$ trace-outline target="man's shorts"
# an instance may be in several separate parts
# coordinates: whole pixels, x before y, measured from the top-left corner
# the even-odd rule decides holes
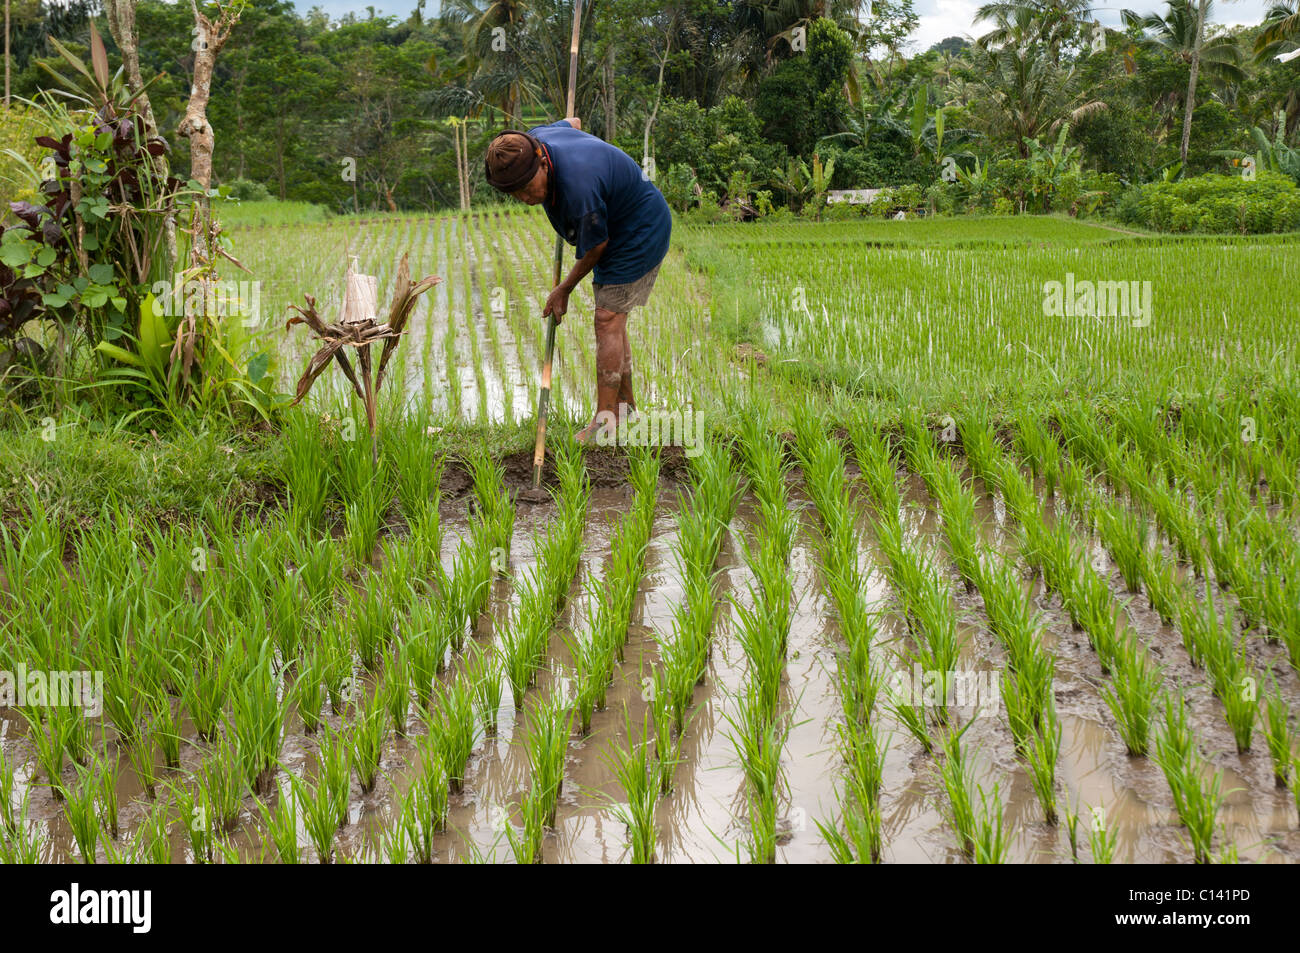
[[[647,302],[656,280],[661,265],[656,265],[653,269],[635,281],[621,284],[605,284],[593,283],[595,307],[615,313],[628,313],[633,307],[644,306]]]

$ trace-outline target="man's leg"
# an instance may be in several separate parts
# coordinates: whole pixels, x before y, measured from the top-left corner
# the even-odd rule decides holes
[[[598,430],[608,424],[611,436],[617,421],[618,407],[623,377],[622,371],[627,350],[626,329],[627,314],[609,311],[598,307],[595,312],[594,324],[596,340],[596,415],[594,420],[578,434],[578,439],[585,442],[594,438]]]
[[[622,338],[623,342],[623,355],[621,369],[621,378],[618,397],[620,417],[629,416],[636,408],[632,385],[632,373],[630,344],[626,329],[626,321],[624,321]]]

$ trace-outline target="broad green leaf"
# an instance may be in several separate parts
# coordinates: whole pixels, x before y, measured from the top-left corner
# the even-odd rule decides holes
[[[156,313],[154,296],[150,293],[141,301],[139,324],[139,349],[143,364],[155,370],[161,372],[165,366],[171,343],[168,325],[165,318]]]
[[[89,267],[88,274],[90,279],[99,284],[107,284],[113,281],[114,275],[114,271],[112,265],[105,263],[99,263]]]
[[[54,263],[57,256],[55,249],[48,246],[43,246],[38,252],[36,258],[36,262],[42,266],[47,267]]]
[[[248,372],[249,380],[255,384],[259,383],[265,376],[269,363],[269,354],[264,351],[253,356],[248,365]]]
[[[30,261],[30,253],[29,248],[26,244],[11,243],[0,247],[0,262],[10,268],[17,268]]]
[[[96,346],[96,350],[120,362],[136,367],[144,367],[143,363],[138,355],[132,353],[119,346],[101,340]]]

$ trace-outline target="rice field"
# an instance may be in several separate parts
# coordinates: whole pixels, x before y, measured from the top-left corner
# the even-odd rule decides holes
[[[113,501],[91,525],[71,525],[37,492],[0,537],[0,672],[102,672],[101,711],[13,698],[0,706],[0,859],[8,862],[383,863],[1104,863],[1293,862],[1300,857],[1297,708],[1300,704],[1300,429],[1293,310],[1285,301],[1300,269],[1295,240],[1170,242],[1052,218],[680,229],[649,305],[628,324],[641,413],[698,413],[703,426],[664,446],[579,447],[571,432],[592,413],[591,287],[581,287],[562,326],[544,503],[519,498],[528,481],[552,237],[542,215],[521,211],[250,228],[236,233],[241,259],[261,283],[261,333],[276,350],[278,380],[290,391],[312,347],[282,326],[281,312],[310,292],[332,320],[350,259],[388,294],[400,258],[444,280],[419,301],[381,417],[379,463],[355,431],[364,414],[329,374],[269,439],[280,448],[282,492],[262,506],[166,524],[139,518],[130,501]],[[1138,282],[1133,313],[1048,313],[1087,283]]]

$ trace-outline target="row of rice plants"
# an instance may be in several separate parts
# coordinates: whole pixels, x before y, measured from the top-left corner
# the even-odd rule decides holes
[[[1127,529],[1116,514],[1120,504],[1108,501],[1086,480],[1073,489],[1073,499],[1083,512],[1098,512],[1102,538],[1112,553],[1122,554],[1116,561],[1130,567],[1125,575],[1131,592],[1144,585],[1150,605],[1168,625],[1177,622],[1191,663],[1206,670],[1212,690],[1224,706],[1224,715],[1233,733],[1238,753],[1250,751],[1256,724],[1264,721],[1276,778],[1283,780],[1290,775],[1294,758],[1290,736],[1275,729],[1286,720],[1287,707],[1272,671],[1267,674],[1274,691],[1263,700],[1257,687],[1263,680],[1248,657],[1245,630],[1238,636],[1233,607],[1225,601],[1221,617],[1211,585],[1207,585],[1203,601],[1193,586],[1180,578],[1162,558],[1158,546],[1148,546],[1145,532]],[[1147,476],[1141,466],[1124,463],[1107,468],[1114,485],[1127,491],[1141,510],[1150,511]],[[1091,446],[1104,445],[1106,457],[1112,461],[1122,457],[1117,434],[1103,432],[1093,423],[1082,423],[1077,416],[1071,421],[1069,434],[1082,434]],[[1214,527],[1208,525],[1207,531],[1214,539]]]
[[[1070,544],[1070,525],[1061,518],[1053,528],[1047,521],[1041,504],[1019,470],[995,442],[989,429],[972,427],[962,432],[968,455],[984,460],[981,477],[1004,492],[1009,507],[1025,531],[1024,551],[1029,564],[1043,573],[1045,585],[1059,594],[1076,627],[1085,629],[1105,674],[1113,677],[1102,693],[1117,722],[1130,756],[1152,755],[1166,777],[1181,821],[1188,834],[1196,861],[1207,862],[1221,797],[1221,772],[1209,771],[1192,731],[1186,723],[1182,692],[1165,689],[1161,668],[1149,659],[1148,651],[1134,635],[1116,638],[1116,621],[1120,615],[1103,577]],[[1082,512],[1089,494],[1098,493],[1085,478],[1068,472],[1074,462],[1063,456],[1057,466],[1057,481],[1067,502],[1076,513]],[[1026,438],[1031,445],[1041,445],[1045,438],[1040,434]],[[1025,429],[1041,426],[1027,418],[1020,422]],[[1163,730],[1157,723],[1161,708],[1165,712]],[[1172,748],[1164,747],[1170,736],[1178,743]]]
[[[555,451],[555,465],[559,483],[557,511],[544,536],[533,538],[538,562],[514,584],[520,596],[504,628],[499,647],[505,672],[510,682],[515,708],[521,711],[525,693],[535,682],[536,672],[545,661],[550,632],[567,601],[580,562],[583,533],[591,490],[580,445],[570,440],[559,444]]]
[[[911,469],[922,477],[943,514],[943,526],[954,560],[967,585],[973,585],[983,598],[990,628],[1006,652],[1007,670],[1000,682],[1003,704],[1018,757],[1025,768],[1049,826],[1059,823],[1056,771],[1061,741],[1061,724],[1056,711],[1054,688],[1055,658],[1044,647],[1040,614],[1035,611],[1030,593],[1022,586],[1013,562],[980,542],[974,520],[975,501],[973,492],[949,461],[940,458],[931,435],[920,421],[912,419],[905,423],[904,451]],[[976,467],[986,470],[989,460],[977,462]]]
[[[1106,449],[1100,460],[1087,459],[1142,504],[1176,545],[1182,558],[1191,558],[1198,575],[1204,576],[1207,562],[1213,566],[1219,586],[1235,593],[1245,628],[1258,627],[1267,640],[1285,644],[1292,668],[1300,672],[1300,550],[1293,529],[1295,499],[1289,492],[1276,490],[1287,484],[1287,467],[1294,482],[1294,451],[1266,453],[1262,459],[1279,461],[1265,468],[1254,464],[1244,469],[1251,477],[1243,481],[1236,466],[1224,471],[1215,466],[1214,458],[1205,456],[1199,440],[1194,451],[1164,429],[1160,407],[1138,403],[1132,410],[1118,412],[1114,431],[1105,438],[1097,421],[1079,407],[1061,413],[1065,435],[1086,447],[1101,446]],[[1235,443],[1248,447],[1258,443],[1251,434],[1236,434]],[[1121,437],[1137,450],[1118,449]],[[1276,501],[1284,509],[1271,514],[1270,501]],[[1268,493],[1259,484],[1261,471]],[[1282,438],[1289,447],[1294,438]]]
[[[683,598],[675,610],[670,633],[656,633],[660,661],[643,680],[648,707],[638,732],[629,713],[625,713],[626,735],[624,746],[607,751],[604,756],[618,780],[625,800],[613,808],[615,816],[628,827],[633,863],[651,863],[655,854],[654,810],[658,799],[671,793],[695,689],[705,679],[711,654],[717,600],[714,589],[715,568],[726,532],[740,498],[742,484],[732,461],[729,447],[709,440],[700,455],[690,460],[689,492],[678,492],[676,511],[677,540],[674,556],[683,587]],[[633,484],[645,482],[635,454],[632,467]],[[597,621],[606,613],[597,601]]]
[[[928,756],[937,748],[931,732],[931,719],[938,730],[938,748],[942,756],[936,766],[947,795],[946,814],[963,853],[977,863],[1003,863],[1009,856],[1011,837],[1003,822],[1003,807],[999,782],[989,791],[976,782],[968,748],[963,745],[963,736],[974,720],[959,728],[947,705],[948,699],[954,696],[960,649],[951,596],[932,559],[908,542],[902,519],[902,501],[897,482],[897,465],[887,439],[877,422],[864,416],[850,422],[849,430],[856,458],[874,511],[872,525],[879,545],[885,557],[884,573],[898,600],[901,615],[916,648],[902,660],[909,669],[918,665],[930,678],[936,700],[932,713],[927,711],[924,697],[891,698],[890,710],[920,744]]]
[[[770,863],[775,860],[777,803],[782,782],[781,755],[791,727],[791,712],[781,710],[781,692],[785,674],[794,601],[789,561],[799,521],[789,504],[787,481],[792,464],[766,415],[754,408],[741,418],[739,452],[759,513],[752,541],[743,541],[744,559],[758,586],[749,584],[747,600],[732,599],[737,621],[737,636],[746,659],[746,679],[736,699],[737,714],[727,716],[731,729],[731,739],[748,784],[749,857],[753,863]]]
[[[823,588],[835,609],[836,619],[847,650],[836,655],[836,674],[842,718],[835,730],[845,765],[839,819],[818,822],[819,829],[838,863],[877,863],[881,858],[883,842],[880,796],[887,739],[881,739],[875,712],[883,676],[871,657],[876,628],[863,593],[865,583],[859,565],[858,509],[845,480],[845,455],[842,447],[827,433],[820,417],[810,412],[795,415],[796,450],[806,489],[818,513],[818,562]]]

